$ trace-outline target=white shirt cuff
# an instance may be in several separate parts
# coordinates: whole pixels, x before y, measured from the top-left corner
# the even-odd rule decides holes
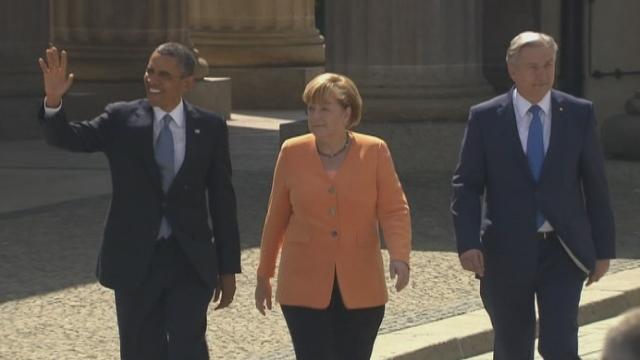
[[[62,106],[62,101],[61,101],[59,106],[55,108],[53,108],[47,107],[46,102],[46,96],[44,99],[44,107],[45,117],[52,117],[56,115],[60,110]]]

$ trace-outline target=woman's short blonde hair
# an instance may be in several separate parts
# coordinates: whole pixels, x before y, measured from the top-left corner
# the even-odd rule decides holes
[[[321,102],[332,96],[336,98],[339,104],[346,108],[351,108],[351,117],[347,128],[351,129],[358,125],[361,119],[362,113],[362,99],[356,86],[352,80],[343,75],[332,73],[325,73],[315,77],[307,84],[302,96],[302,99],[306,105]]]
[[[512,39],[506,54],[506,62],[510,64],[516,63],[518,55],[522,48],[529,46],[543,46],[553,50],[555,55],[558,49],[558,46],[553,37],[547,34],[539,32],[526,31],[519,34]]]

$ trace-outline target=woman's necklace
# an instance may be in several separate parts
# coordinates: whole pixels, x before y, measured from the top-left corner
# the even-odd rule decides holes
[[[349,144],[349,135],[347,135],[346,138],[344,145],[336,152],[332,154],[322,152],[316,142],[316,147],[318,154],[324,157],[331,158],[333,158],[339,155],[344,152],[347,148]]]

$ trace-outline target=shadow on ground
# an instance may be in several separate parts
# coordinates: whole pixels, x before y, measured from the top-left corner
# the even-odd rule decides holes
[[[109,195],[93,197],[0,214],[0,303],[85,284],[95,281],[94,272],[104,220],[109,204]],[[235,188],[237,193],[242,247],[246,249],[259,246],[261,229],[267,205],[273,169],[278,149],[278,137],[276,131],[248,128],[232,127],[230,131]],[[416,251],[456,252],[449,211],[450,184],[450,174],[434,173],[417,176],[406,176],[402,179],[412,211],[414,241],[413,246]],[[640,259],[640,228],[637,224],[637,217],[640,212],[639,163],[608,162],[612,194],[612,198],[617,220],[619,258]],[[76,167],[73,171],[78,174],[78,181],[82,182],[82,173]],[[630,177],[629,167],[636,168]]]

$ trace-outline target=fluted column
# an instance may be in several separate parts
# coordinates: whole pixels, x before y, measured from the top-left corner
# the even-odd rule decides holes
[[[490,95],[491,90],[482,74],[482,33],[481,20],[482,2],[465,0],[407,0],[399,1],[353,0],[348,2],[330,1],[326,2],[327,70],[343,73],[353,78],[359,87],[365,100],[365,120],[382,120],[465,119],[468,106]]]
[[[0,95],[12,94],[12,95],[32,93],[34,87],[42,91],[40,70],[37,63],[38,57],[43,55],[48,41],[48,7],[46,3],[36,0],[16,1],[0,2],[0,51],[0,60],[2,64],[0,71],[2,81],[0,81]]]
[[[42,77],[37,61],[38,57],[43,55],[48,41],[48,5],[46,1],[36,0],[23,0],[19,1],[0,1],[0,58],[0,80],[0,109],[2,109],[0,119],[0,140],[11,139],[21,139],[37,137],[41,131],[34,120],[36,115],[37,107],[43,93]]]
[[[191,38],[203,57],[213,66],[307,66],[321,65],[324,61],[324,41],[315,27],[314,0],[187,0],[187,21],[189,25]]]
[[[185,26],[185,2],[178,0],[140,0],[133,3],[129,0],[91,1],[81,0],[51,0],[51,39],[54,44],[69,51],[71,69],[79,80],[127,80],[140,79],[150,52],[154,47],[167,40],[188,41],[188,33]]]

